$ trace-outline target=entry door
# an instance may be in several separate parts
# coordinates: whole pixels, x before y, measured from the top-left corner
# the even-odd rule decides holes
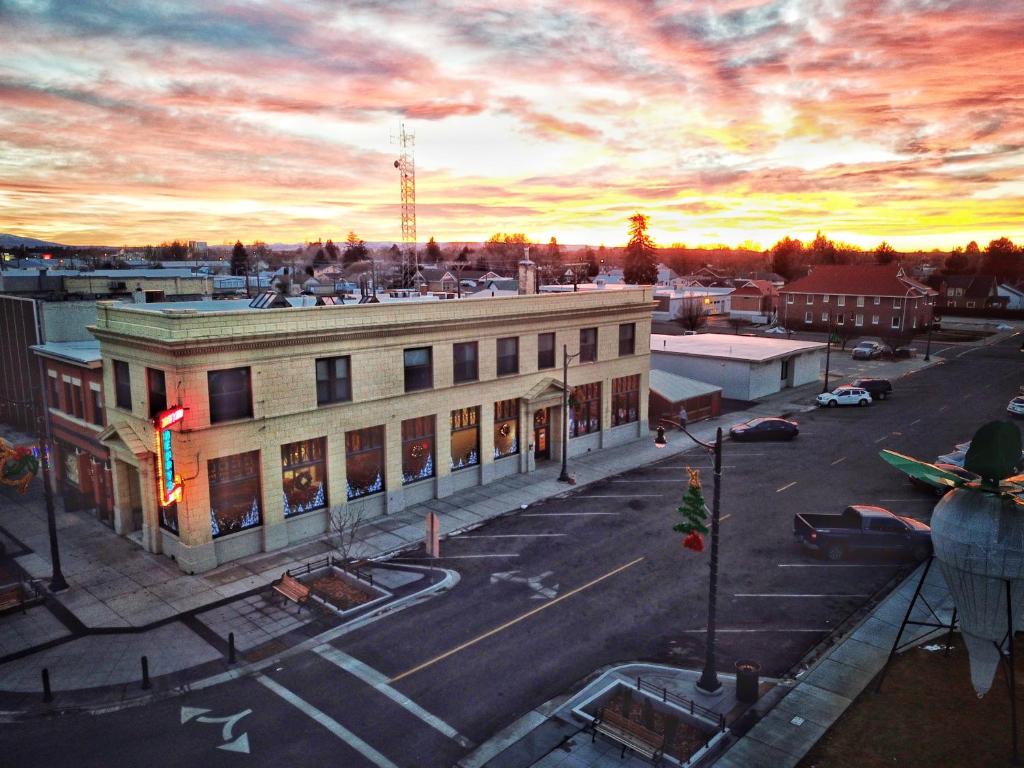
[[[142,529],[143,515],[140,481],[138,469],[130,465],[126,465],[131,513],[131,531],[137,531]]]
[[[550,442],[549,409],[545,408],[535,412],[534,423],[534,455],[536,459],[546,459],[550,458]]]

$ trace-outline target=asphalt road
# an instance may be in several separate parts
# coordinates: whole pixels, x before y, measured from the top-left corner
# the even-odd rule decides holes
[[[575,687],[603,665],[641,659],[700,667],[703,660],[708,558],[680,548],[680,535],[671,531],[685,483],[685,466],[710,467],[707,455],[698,450],[573,492],[443,543],[441,565],[460,571],[461,581],[454,590],[348,634],[318,650],[289,657],[260,674],[145,707],[96,716],[76,715],[4,726],[0,732],[0,755],[7,765],[26,766],[305,765],[326,762],[343,766],[447,767],[530,709]],[[878,449],[890,448],[929,460],[970,436],[982,422],[1005,416],[1005,405],[1023,381],[1019,336],[997,345],[980,347],[896,382],[893,398],[866,408],[827,409],[800,415],[801,436],[791,444],[726,444],[724,454],[718,668],[728,672],[738,657],[759,660],[764,676],[782,675],[836,626],[862,609],[906,564],[888,559],[826,564],[799,550],[791,540],[794,511],[837,512],[850,503],[874,503],[926,521],[934,503],[878,458]],[[238,743],[243,732],[249,753],[223,749]],[[229,726],[222,719],[251,710]],[[703,475],[710,498],[710,469]]]

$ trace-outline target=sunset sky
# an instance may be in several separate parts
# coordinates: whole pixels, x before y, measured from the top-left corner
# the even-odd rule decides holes
[[[496,232],[525,232],[536,241],[622,245],[627,216],[637,209],[649,215],[658,244],[756,243],[766,248],[785,234],[808,239],[820,228],[832,238],[871,248],[884,238],[901,249],[944,248],[1005,236],[1024,241],[1024,3],[1013,0],[774,1],[648,2],[625,0],[383,0],[379,2],[0,0],[0,231],[76,244],[146,244],[172,239],[287,242],[358,234],[366,240],[400,240],[398,150],[388,141],[403,119],[416,135],[418,239],[481,240]]]

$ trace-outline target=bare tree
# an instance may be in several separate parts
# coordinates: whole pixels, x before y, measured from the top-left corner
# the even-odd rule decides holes
[[[343,562],[347,563],[352,561],[351,553],[354,546],[359,540],[359,528],[363,521],[363,513],[361,509],[356,509],[349,505],[345,506],[333,511],[330,520],[331,544]]]
[[[683,326],[686,330],[697,331],[704,327],[707,323],[708,314],[700,298],[688,298],[683,300],[676,321]]]

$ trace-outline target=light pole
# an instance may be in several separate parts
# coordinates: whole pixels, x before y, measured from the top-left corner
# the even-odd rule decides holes
[[[561,426],[562,430],[561,471],[557,481],[564,482],[572,482],[567,470],[568,425],[569,427],[568,410],[569,405],[568,384],[568,366],[570,360],[580,356],[580,352],[573,354],[568,353],[567,345],[563,343],[563,384],[562,407],[563,416]]]
[[[926,349],[924,359],[927,362],[931,360],[930,355],[930,349],[933,325],[934,323],[934,310],[932,309],[933,305],[930,298],[926,297],[930,310],[928,314],[928,323]]]
[[[827,316],[826,335],[826,364],[824,382],[822,392],[823,394],[829,390],[830,360],[830,356],[832,340],[832,333],[833,329],[832,322],[832,315],[830,311]]]
[[[707,636],[704,668],[696,687],[700,692],[711,695],[719,693],[721,689],[721,683],[717,676],[715,648],[716,644],[716,620],[720,507],[722,464],[722,428],[718,427],[714,444],[705,443],[689,433],[684,425],[662,418],[660,421],[680,428],[691,440],[712,455],[714,463],[713,476],[713,491],[710,528],[711,540],[709,563],[709,583]],[[655,442],[656,447],[662,448],[667,445],[664,427],[659,425]]]

